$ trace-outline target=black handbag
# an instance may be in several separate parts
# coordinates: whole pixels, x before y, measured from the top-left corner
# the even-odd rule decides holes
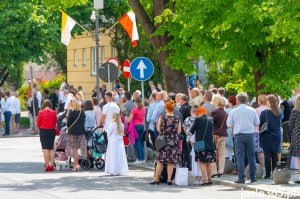
[[[268,116],[267,118],[268,111],[266,111],[266,121],[264,122],[260,128],[259,133],[264,133],[268,131]]]
[[[164,132],[159,135],[158,136],[155,142],[156,151],[158,151],[158,152],[163,149],[163,148],[167,146],[167,143],[164,136]],[[166,125],[164,117],[163,116],[164,128],[167,127],[164,125]]]
[[[207,118],[207,122],[203,137],[201,141],[196,141],[194,144],[194,150],[196,153],[199,152],[205,151],[206,148],[204,139],[205,137],[208,125],[208,122],[209,118]]]

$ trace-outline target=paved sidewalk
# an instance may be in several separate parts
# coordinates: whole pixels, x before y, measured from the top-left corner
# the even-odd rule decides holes
[[[12,133],[8,136],[3,136],[4,132],[4,130],[0,130],[0,138],[9,138],[24,137],[35,137],[39,136],[37,132],[37,134],[33,134],[32,135],[33,131],[30,131],[26,129],[20,129],[20,132],[18,133]]]
[[[280,185],[274,184],[272,180],[258,179],[258,182],[253,184],[250,183],[250,180],[246,181],[246,184],[238,184],[234,183],[235,179],[236,181],[238,176],[234,175],[227,174],[219,178],[214,178],[213,181],[214,184],[228,186],[236,189],[241,190],[253,191],[258,196],[261,194],[272,195],[280,198],[299,199],[300,199],[300,184],[295,184],[294,181],[298,179],[300,179],[300,174],[295,170],[291,170],[292,178],[290,182],[290,184],[284,185]],[[147,164],[137,165],[130,163],[129,164],[130,166],[142,169],[155,171],[154,170],[154,164],[149,163]]]

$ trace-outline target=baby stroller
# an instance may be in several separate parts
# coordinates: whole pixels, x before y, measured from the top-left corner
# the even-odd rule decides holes
[[[88,154],[87,158],[83,160],[79,160],[79,164],[80,164],[82,169],[87,170],[96,166],[96,168],[101,170],[102,169],[105,167],[105,162],[103,158],[102,159],[102,155],[106,153],[106,148],[107,148],[105,139],[104,138],[102,130],[100,126],[98,126],[91,132],[86,135],[87,140]]]
[[[60,170],[64,167],[65,168],[72,168],[73,164],[72,166],[71,158],[67,157],[66,152],[65,154],[66,144],[66,132],[67,128],[66,126],[61,128],[60,135],[58,138],[56,138],[54,146],[54,163],[55,169],[59,171]]]
[[[99,169],[103,169],[105,165],[105,161],[101,158],[101,154],[104,154],[106,151],[106,147],[105,140],[102,138],[103,136],[102,132],[98,133],[97,132],[100,128],[99,126],[92,131],[90,135],[87,136],[87,145],[91,144],[88,149],[92,149],[93,154],[92,155],[88,154],[88,157],[85,159],[79,159],[79,163],[82,169],[85,170],[89,170],[89,169],[94,167],[94,165]],[[73,168],[73,164],[70,157],[67,157],[66,153],[65,152],[66,146],[66,142],[67,132],[66,134],[67,127],[65,126],[66,127],[62,127],[60,135],[55,141],[54,152],[54,163],[55,169],[59,171],[63,168]]]

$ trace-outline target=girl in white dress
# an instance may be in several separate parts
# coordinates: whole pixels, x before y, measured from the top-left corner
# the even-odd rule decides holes
[[[112,122],[107,132],[108,143],[106,155],[105,166],[105,173],[111,175],[123,175],[128,173],[128,166],[123,139],[124,126],[121,122],[120,118],[120,114],[116,113],[114,113],[112,118]]]

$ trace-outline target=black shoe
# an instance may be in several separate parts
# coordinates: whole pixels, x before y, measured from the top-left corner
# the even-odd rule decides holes
[[[299,179],[294,182],[294,183],[299,184],[300,184],[300,179]]]
[[[224,175],[222,174],[218,174],[218,177],[222,177]]]
[[[208,185],[212,185],[212,181],[209,181],[205,184]]]
[[[271,177],[269,176],[265,176],[264,179],[271,179]]]
[[[241,180],[237,180],[235,181],[234,182],[234,183],[239,184],[245,184],[245,181]]]
[[[167,181],[168,186],[169,185],[173,185],[172,181]]]
[[[160,181],[154,181],[148,184],[152,185],[156,185],[154,184],[159,185],[160,183]]]
[[[256,183],[258,181],[255,179],[251,179],[250,183]]]
[[[219,175],[219,174],[215,174],[210,177],[213,178],[220,176]]]

